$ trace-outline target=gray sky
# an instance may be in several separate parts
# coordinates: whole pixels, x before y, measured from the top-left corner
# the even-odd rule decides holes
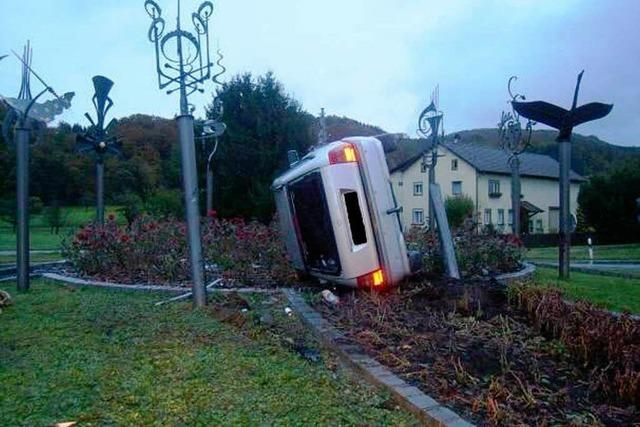
[[[440,83],[440,107],[444,110],[446,131],[495,126],[508,98],[506,84],[510,75],[519,75],[515,88],[532,100],[543,99],[569,107],[578,71],[586,68],[580,99],[582,103],[599,100],[616,104],[611,114],[605,119],[576,128],[581,134],[593,134],[618,145],[638,145],[640,85],[640,0],[523,0],[515,1],[471,0],[465,1],[393,0],[218,0],[211,28],[215,39],[219,39],[229,76],[246,70],[258,74],[271,70],[308,112],[316,114],[324,106],[329,114],[344,115],[391,130],[415,135],[416,120],[435,84]],[[0,56],[12,49],[19,51],[27,38],[34,46],[34,66],[58,92],[76,91],[72,110],[62,116],[63,121],[86,123],[82,116],[85,111],[93,112],[91,75],[102,74],[117,82],[112,92],[115,116],[143,113],[172,117],[178,109],[177,95],[167,96],[156,87],[153,46],[146,37],[150,21],[143,8],[143,0],[4,0],[0,20]],[[0,94],[15,95],[19,88],[19,64],[9,57],[0,63]],[[158,0],[168,24],[173,25],[176,9],[175,0]],[[191,97],[199,115],[210,98],[208,94]],[[198,1],[183,0],[183,22],[196,8]]]

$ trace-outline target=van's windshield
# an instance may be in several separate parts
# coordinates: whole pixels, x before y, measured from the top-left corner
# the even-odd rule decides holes
[[[335,238],[320,172],[312,172],[289,184],[288,188],[294,212],[295,225],[305,261],[308,267],[326,274],[339,275],[341,268]]]

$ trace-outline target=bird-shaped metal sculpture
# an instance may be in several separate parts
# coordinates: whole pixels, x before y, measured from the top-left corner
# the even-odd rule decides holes
[[[105,128],[105,120],[107,113],[113,105],[113,102],[109,95],[114,83],[109,79],[103,76],[96,76],[92,77],[95,93],[92,99],[96,112],[96,123],[89,114],[85,112],[85,116],[92,125],[85,134],[77,135],[76,140],[79,145],[78,151],[81,153],[92,153],[96,155],[96,213],[97,221],[102,224],[104,221],[104,158],[107,153],[118,155],[121,153],[121,142],[119,138],[111,134],[117,121],[113,118]]]
[[[578,96],[580,85],[584,71],[584,69],[578,76],[571,109],[567,110],[563,108],[547,102],[541,101],[526,102],[520,101],[512,101],[513,107],[520,115],[533,121],[542,123],[559,130],[558,141],[564,141],[570,139],[571,134],[574,127],[580,124],[602,118],[609,114],[614,105],[595,102],[590,103],[577,107]]]
[[[525,102],[516,100],[512,101],[513,109],[522,116],[531,120],[545,124],[560,131],[555,141],[558,141],[559,173],[559,241],[559,278],[568,280],[570,273],[570,258],[571,234],[576,224],[575,218],[571,214],[570,204],[571,144],[571,136],[574,126],[608,116],[614,105],[595,102],[586,104],[578,107],[577,104],[580,85],[584,73],[584,69],[578,76],[571,109],[569,110],[544,101]]]

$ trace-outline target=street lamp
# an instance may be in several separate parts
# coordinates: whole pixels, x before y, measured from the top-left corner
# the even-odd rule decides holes
[[[513,215],[512,224],[512,233],[517,236],[520,236],[521,230],[521,192],[520,169],[520,161],[519,157],[530,144],[534,122],[528,118],[524,131],[521,127],[520,116],[513,107],[513,101],[525,100],[525,96],[512,92],[511,85],[513,81],[517,80],[517,76],[511,76],[508,82],[508,92],[511,99],[512,112],[502,112],[500,122],[498,125],[499,130],[501,147],[510,154],[509,161],[512,176],[511,183],[511,189],[512,211]]]
[[[182,30],[180,16],[180,0],[178,0],[178,10],[175,30],[165,33],[165,21],[161,16],[162,10],[154,0],[146,0],[144,6],[152,21],[147,37],[155,46],[156,69],[159,88],[170,94],[179,91],[180,115],[176,118],[181,149],[183,184],[193,287],[194,303],[200,307],[206,305],[206,289],[204,283],[202,253],[200,234],[198,185],[195,152],[194,119],[191,114],[195,108],[188,101],[188,96],[196,92],[205,92],[200,86],[211,78],[211,71],[214,66],[210,59],[209,48],[209,20],[213,12],[213,4],[207,0],[201,4],[196,12],[190,15],[196,34]]]
[[[211,111],[212,119],[207,120],[202,123],[202,132],[199,138],[202,142],[203,152],[207,153],[206,149],[208,141],[213,140],[214,142],[213,146],[207,155],[206,166],[206,213],[213,211],[213,176],[212,161],[218,147],[219,142],[219,138],[223,135],[226,130],[226,124],[222,122],[223,110],[222,101],[216,97],[214,99]]]
[[[76,141],[80,145],[79,152],[84,153],[93,152],[96,156],[96,219],[99,224],[104,224],[104,158],[107,153],[116,154],[120,154],[121,143],[116,136],[108,136],[112,131],[117,121],[113,118],[105,128],[105,118],[108,111],[113,106],[113,102],[108,95],[114,83],[109,79],[103,76],[94,76],[92,80],[95,88],[95,93],[92,99],[96,112],[97,123],[95,123],[89,114],[85,112],[85,116],[91,124],[90,129],[85,134],[77,136]]]
[[[569,279],[571,232],[573,218],[570,214],[570,179],[571,157],[571,136],[574,126],[604,117],[612,111],[613,105],[594,102],[577,107],[577,103],[580,85],[584,70],[578,76],[571,109],[568,110],[550,103],[542,101],[527,102],[515,100],[511,102],[515,111],[522,116],[531,120],[542,123],[560,131],[556,139],[558,143],[560,166],[560,193],[559,197],[560,217],[559,246],[559,275],[561,279]]]
[[[0,99],[10,107],[9,111],[3,125],[4,138],[8,141],[12,140],[11,133],[13,129],[17,155],[16,185],[17,213],[17,286],[19,291],[25,291],[29,289],[29,217],[28,205],[29,193],[28,189],[29,181],[29,144],[32,128],[40,126],[40,123],[48,123],[70,106],[74,92],[65,93],[61,98],[31,67],[32,55],[32,49],[29,43],[24,48],[22,58],[14,52],[13,53],[22,64],[22,76],[20,92],[17,98],[5,97],[0,94]],[[36,96],[32,97],[30,85],[31,74],[45,87]],[[37,100],[46,93],[50,93],[55,99],[38,104]]]

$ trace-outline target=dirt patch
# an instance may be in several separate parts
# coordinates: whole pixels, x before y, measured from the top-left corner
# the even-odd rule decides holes
[[[637,406],[612,399],[593,386],[593,368],[579,361],[560,341],[543,337],[530,322],[525,311],[511,305],[500,286],[476,282],[450,282],[425,278],[384,294],[364,292],[342,292],[340,305],[336,308],[329,307],[314,297],[316,308],[340,330],[363,346],[368,353],[389,367],[411,384],[420,388],[471,421],[481,425],[627,425],[640,423],[640,413]]]

